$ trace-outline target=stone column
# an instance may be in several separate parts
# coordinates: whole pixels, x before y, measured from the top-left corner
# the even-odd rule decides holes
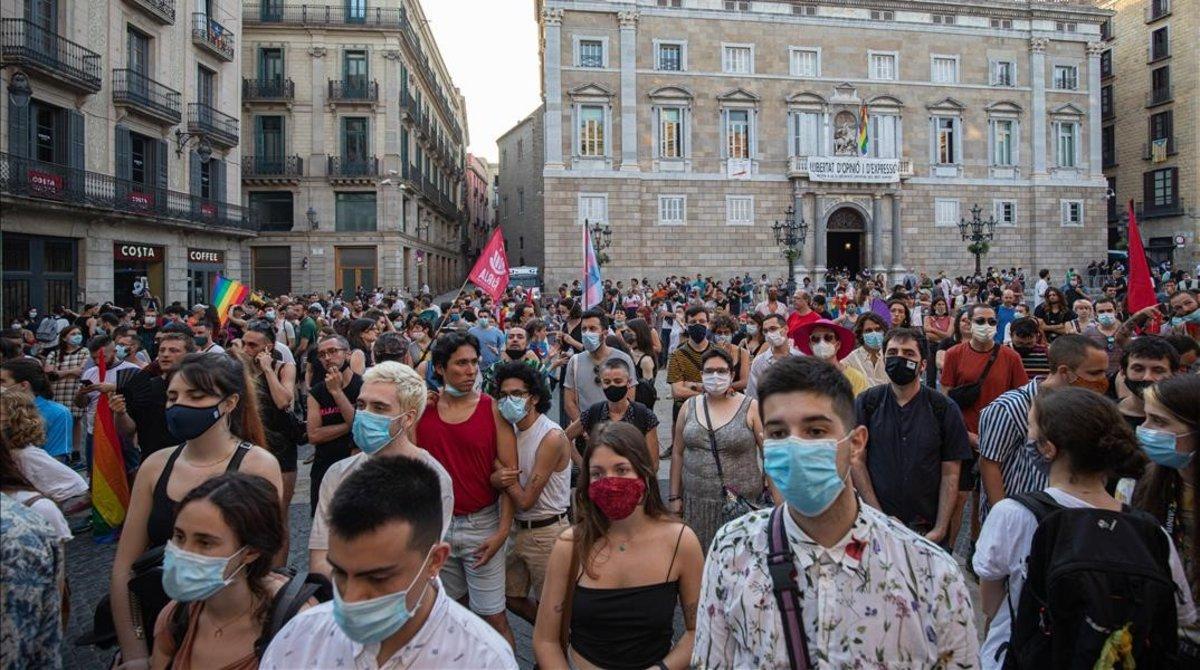
[[[806,270],[810,275],[815,269],[817,264],[816,233],[816,198],[814,192],[808,191],[801,194],[803,207],[802,211],[808,226],[806,233],[806,243],[803,255]]]
[[[891,225],[892,231],[891,246],[893,281],[906,270],[902,261],[903,247],[903,232],[901,217],[901,202],[897,193],[892,193],[891,198]]]
[[[314,176],[325,176],[328,166],[326,156],[329,152],[326,147],[325,128],[325,122],[328,116],[323,109],[325,102],[328,83],[326,78],[323,59],[326,55],[326,48],[322,46],[314,46],[308,50],[311,60],[312,100],[313,112],[311,116],[311,151],[309,159],[309,168]]]
[[[885,266],[883,262],[882,251],[882,238],[883,230],[881,196],[880,194],[872,194],[872,220],[870,228],[871,241],[870,244],[871,254],[870,265],[873,273],[877,273],[883,270]]]
[[[639,172],[637,156],[637,122],[636,118],[637,104],[636,77],[636,32],[638,13],[630,11],[618,13],[618,18],[620,29],[620,98],[621,120],[621,161],[620,170],[624,172]]]
[[[563,9],[543,9],[542,16],[545,43],[543,62],[543,75],[545,95],[545,120],[544,125],[545,169],[563,169],[562,125],[561,44],[561,23],[563,15]]]
[[[827,221],[823,215],[824,207],[823,197],[814,197],[812,201],[813,217],[815,257],[815,267],[813,273],[813,286],[819,286],[824,283],[827,266]]]
[[[1103,177],[1102,146],[1102,132],[1100,56],[1106,46],[1101,42],[1091,42],[1087,45],[1088,63],[1088,123],[1090,175],[1094,178]]]
[[[1032,163],[1034,176],[1046,174],[1046,142],[1047,138],[1046,115],[1046,75],[1045,52],[1048,40],[1041,37],[1030,39],[1030,84],[1032,89],[1031,110]]]

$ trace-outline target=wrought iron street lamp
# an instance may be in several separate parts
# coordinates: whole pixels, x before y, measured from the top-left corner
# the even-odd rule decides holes
[[[969,242],[968,251],[975,256],[975,275],[979,276],[981,272],[981,257],[988,252],[997,222],[993,215],[984,221],[980,215],[982,210],[977,203],[971,208],[972,220],[961,219],[958,225],[962,240]]]
[[[612,228],[607,224],[599,222],[593,224],[589,221],[585,220],[584,224],[588,231],[596,254],[598,265],[602,266],[609,262],[609,257],[605,252],[612,244]]]
[[[772,226],[776,242],[783,251],[788,261],[788,276],[787,291],[789,296],[793,294],[796,286],[795,279],[795,261],[802,254],[806,239],[808,224],[801,215],[797,215],[793,206],[789,206],[784,221],[776,220]]]

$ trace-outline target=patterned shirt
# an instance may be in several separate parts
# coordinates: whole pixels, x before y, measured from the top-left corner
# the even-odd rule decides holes
[[[945,552],[875,509],[859,502],[859,513],[850,531],[831,548],[824,548],[806,535],[787,512],[784,523],[803,588],[802,604],[803,618],[814,668],[978,668],[978,641],[970,595],[956,562]],[[705,564],[691,666],[695,668],[789,668],[782,624],[767,567],[769,509],[750,513],[719,529]]]
[[[980,456],[1000,464],[1005,496],[1012,497],[1026,492],[1043,490],[1047,484],[1047,473],[1038,468],[1043,459],[1027,436],[1029,411],[1038,392],[1042,378],[1038,378],[1019,388],[1006,392],[985,407],[980,416],[979,445]],[[985,489],[980,486],[980,520],[984,519],[989,506]]]
[[[681,345],[671,353],[668,363],[666,382],[670,384],[681,381],[685,382],[700,383],[702,379],[702,367],[701,358],[710,348],[698,351],[691,347],[690,342]],[[684,400],[675,398],[675,405],[681,405]]]
[[[74,406],[74,397],[82,379],[77,375],[70,377],[59,376],[51,384],[53,400],[71,409],[74,418],[81,418],[84,414],[84,408]],[[82,368],[89,359],[89,352],[85,347],[79,347],[75,352],[67,353],[61,348],[50,354],[47,361],[54,365],[60,370]]]
[[[0,647],[0,669],[43,668],[61,668],[61,645],[64,637],[60,626],[61,602],[59,587],[64,568],[63,556],[58,534],[40,514],[5,494],[0,494],[0,563],[5,567],[0,592],[0,638],[5,641]]]

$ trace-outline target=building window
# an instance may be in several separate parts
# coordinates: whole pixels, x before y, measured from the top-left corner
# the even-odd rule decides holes
[[[1059,90],[1078,90],[1078,67],[1074,65],[1055,65],[1053,72],[1053,88]]]
[[[1170,82],[1170,66],[1162,66],[1151,71],[1151,104],[1157,104],[1169,101],[1172,97]]]
[[[1014,61],[994,61],[992,64],[992,74],[991,83],[993,86],[1006,87],[1012,87],[1016,85],[1016,66]]]
[[[1106,198],[1107,202],[1107,222],[1111,224],[1119,220],[1118,210],[1119,211],[1118,197],[1116,197],[1117,191],[1117,182],[1116,177],[1106,177],[1106,181],[1108,197]]]
[[[723,72],[731,74],[750,74],[754,72],[754,54],[752,45],[724,45],[722,58]]]
[[[793,129],[792,130],[793,139],[792,156],[816,156],[822,154],[821,138],[822,114],[815,112],[795,112],[792,116]]]
[[[35,100],[29,103],[30,117],[35,125],[32,140],[32,157],[39,161],[66,165],[68,161],[67,116],[65,109]]]
[[[881,53],[869,52],[869,78],[873,80],[893,80],[897,79],[897,55],[894,53]]]
[[[994,200],[994,216],[999,226],[1016,226],[1016,205],[1015,201],[1007,200]]]
[[[1153,114],[1149,118],[1149,138],[1151,142],[1157,140],[1173,138],[1173,112],[1169,110]]]
[[[607,194],[593,194],[581,193],[578,197],[578,222],[591,224],[608,222],[608,198]]]
[[[580,105],[579,110],[579,123],[578,127],[579,145],[578,151],[580,156],[589,157],[602,157],[606,155],[605,119],[606,109],[603,105]]]
[[[1083,200],[1060,200],[1061,218],[1061,226],[1073,226],[1075,227],[1083,225]]]
[[[198,192],[200,198],[206,200],[210,200],[214,199],[213,174],[214,161],[210,160],[199,163],[199,172],[200,182]],[[131,143],[134,135],[131,132]]]
[[[753,225],[754,221],[754,200],[753,196],[726,196],[727,225]]]
[[[682,71],[686,70],[686,48],[684,43],[680,42],[656,42],[655,69],[662,71]]]
[[[731,109],[725,111],[726,119],[725,129],[727,140],[726,148],[727,158],[738,159],[746,159],[750,158],[751,129],[750,124],[750,110],[742,109]]]
[[[997,166],[1009,167],[1015,165],[1014,156],[1015,131],[1016,121],[1009,119],[996,119],[992,121],[993,131],[993,158],[992,165]]]
[[[523,159],[523,139],[519,139],[517,143],[517,160],[520,161]]]
[[[1077,155],[1078,147],[1079,124],[1075,122],[1058,122],[1056,134],[1056,157],[1058,167],[1071,168],[1077,167],[1078,163]]]
[[[686,197],[681,195],[660,195],[658,198],[658,221],[660,225],[683,225],[686,220]]]
[[[290,247],[286,246],[270,247],[251,247],[253,282],[254,288],[264,290],[270,295],[283,295],[291,292],[291,272],[292,264]]]
[[[345,162],[350,163],[360,162],[366,160],[368,153],[368,119],[360,117],[343,117],[342,122],[342,157]]]
[[[1114,73],[1113,70],[1112,49],[1107,49],[1101,53],[1100,60],[1100,67],[1101,77],[1104,78],[1112,77]]]
[[[283,50],[280,48],[264,48],[259,51],[258,70],[260,79],[266,81],[281,81],[284,77],[284,71]]]
[[[1147,12],[1146,20],[1151,21],[1163,18],[1171,12],[1171,4],[1170,0],[1150,0],[1149,6]]]
[[[266,232],[284,232],[292,230],[294,217],[293,194],[289,191],[274,191],[270,192],[249,192],[249,204],[251,211],[255,213],[260,226],[260,230]]]
[[[604,40],[598,39],[579,39],[577,45],[577,63],[578,67],[589,68],[602,68],[606,66],[605,51],[605,44]]]
[[[678,159],[684,157],[684,109],[677,107],[664,107],[659,110],[659,157],[666,159]]]
[[[1116,166],[1115,153],[1115,126],[1110,125],[1102,128],[1102,164],[1103,168],[1110,168]]]
[[[1113,86],[1111,84],[1101,87],[1101,113],[1102,119],[1110,119],[1114,117],[1115,113],[1113,105]]]
[[[359,96],[365,96],[367,92],[369,73],[367,52],[362,50],[354,50],[344,52],[343,67],[343,74],[347,93]]]
[[[1143,197],[1148,213],[1156,209],[1174,208],[1178,201],[1178,168],[1165,168],[1145,173],[1144,180],[1144,192]]]
[[[872,126],[869,142],[870,155],[881,158],[900,158],[900,139],[901,117],[897,114],[876,114],[869,117],[869,122]]]
[[[933,83],[950,84],[958,83],[958,56],[931,56],[931,80]]]
[[[813,78],[820,77],[820,49],[810,48],[792,48],[790,51],[790,72],[792,77],[802,77]]]
[[[935,199],[935,225],[941,227],[948,227],[957,226],[959,222],[959,201],[954,199]]]
[[[335,229],[340,232],[372,232],[377,230],[376,217],[377,213],[376,200],[376,192],[340,192],[335,194],[336,207],[335,218]]]
[[[1170,56],[1169,39],[1168,26],[1164,26],[1153,31],[1151,35],[1149,60],[1154,61]]]
[[[525,213],[525,207],[524,188],[518,188],[517,197],[517,212],[519,215]]]
[[[938,165],[952,165],[958,163],[957,140],[957,133],[958,119],[954,117],[934,117],[936,143],[935,144],[935,160]]]

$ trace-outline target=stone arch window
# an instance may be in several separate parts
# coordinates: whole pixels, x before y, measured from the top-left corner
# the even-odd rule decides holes
[[[829,124],[827,100],[822,96],[812,92],[800,92],[788,97],[787,101],[789,113],[788,122],[788,156],[821,156],[827,153],[826,137],[828,133]]]
[[[758,158],[757,121],[760,97],[739,87],[717,97],[721,120],[721,155],[722,159],[747,160],[753,161]]]
[[[1005,100],[995,102],[985,107],[988,123],[988,160],[990,174],[994,178],[1015,178],[1019,176],[1020,170],[1021,131],[1020,124],[1023,108],[1015,102]]]
[[[694,97],[691,91],[683,87],[673,86],[664,86],[651,91],[648,96],[651,104],[652,128],[652,146],[655,163],[655,170],[674,171],[688,171],[690,167],[692,146],[691,138],[692,114]]]
[[[868,111],[868,156],[880,158],[900,158],[904,153],[902,114],[903,104],[898,98],[881,94],[867,101]]]
[[[612,123],[613,92],[600,84],[590,83],[571,90],[569,96],[572,102],[572,166],[594,169],[611,169],[613,150]]]

